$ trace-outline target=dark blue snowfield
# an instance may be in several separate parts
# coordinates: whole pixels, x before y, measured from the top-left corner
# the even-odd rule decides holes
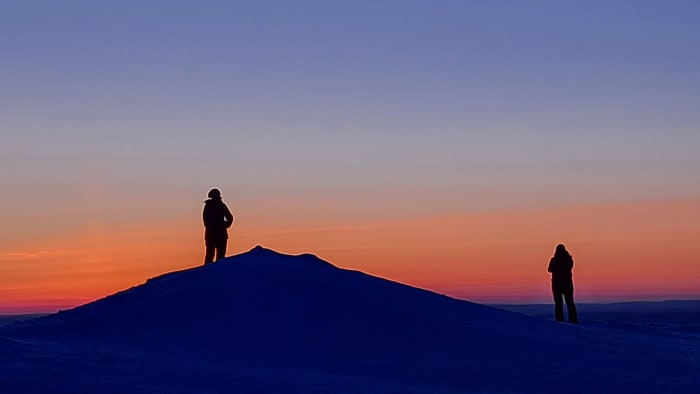
[[[350,270],[340,269],[312,255],[288,256],[260,247],[209,265],[163,275],[141,285],[75,309],[0,328],[0,393],[328,393],[557,393],[650,392],[696,393],[700,383],[700,336],[696,334],[630,326],[587,323],[569,325],[455,299]]]

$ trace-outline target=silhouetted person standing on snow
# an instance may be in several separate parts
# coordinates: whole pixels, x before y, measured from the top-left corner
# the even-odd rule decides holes
[[[214,262],[214,257],[216,254],[216,261],[225,257],[228,237],[227,229],[231,227],[234,219],[233,215],[227,206],[222,200],[221,194],[219,190],[215,188],[208,192],[209,199],[204,202],[203,216],[203,220],[205,228],[205,240],[206,250],[204,263],[206,264]]]
[[[566,302],[568,314],[568,321],[571,323],[578,323],[577,311],[574,302],[573,293],[574,289],[572,276],[573,262],[573,258],[566,249],[565,245],[559,243],[556,247],[555,252],[549,263],[548,272],[552,273],[552,289],[555,305],[555,319],[560,322],[564,320],[563,299]]]

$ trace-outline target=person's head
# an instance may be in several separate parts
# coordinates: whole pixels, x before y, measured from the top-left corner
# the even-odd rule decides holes
[[[216,188],[212,188],[208,193],[208,198],[213,199],[221,199],[221,194],[220,190]]]
[[[569,253],[566,248],[564,244],[558,244],[556,247],[555,251],[555,255],[568,255]]]

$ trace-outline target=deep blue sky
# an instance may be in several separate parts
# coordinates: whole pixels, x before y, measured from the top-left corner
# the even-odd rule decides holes
[[[497,209],[518,204],[537,205],[636,200],[697,196],[700,140],[700,52],[698,48],[700,4],[692,1],[493,2],[489,1],[221,1],[54,1],[4,1],[0,18],[0,99],[2,167],[0,179],[7,189],[28,191],[4,198],[3,211],[16,204],[43,204],[44,188],[52,189],[51,203],[66,207],[99,179],[103,193],[137,203],[144,195],[187,193],[190,199],[211,185],[235,188],[251,201],[273,194],[294,200],[317,194],[328,199],[354,192],[363,206],[382,205],[371,212],[392,211],[395,216],[406,215],[414,204],[451,212]],[[417,199],[401,209],[387,202],[412,195]]]

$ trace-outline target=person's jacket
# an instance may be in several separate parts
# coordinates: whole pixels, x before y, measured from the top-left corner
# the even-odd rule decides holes
[[[203,221],[205,228],[205,240],[213,240],[228,239],[227,229],[232,225],[234,218],[231,212],[225,203],[220,199],[209,199],[205,201],[205,205],[203,211]]]
[[[565,282],[572,281],[573,258],[567,254],[562,255],[556,255],[551,258],[548,268],[548,272],[552,273],[552,281],[557,282]]]

